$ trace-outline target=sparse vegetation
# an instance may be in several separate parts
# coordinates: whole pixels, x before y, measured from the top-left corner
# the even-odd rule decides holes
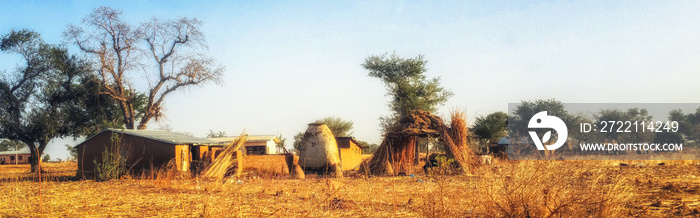
[[[119,134],[113,133],[111,139],[111,145],[106,147],[102,154],[102,158],[101,161],[93,160],[95,165],[95,173],[94,177],[95,181],[106,181],[119,178],[127,173],[126,157],[122,156],[121,151],[121,138]]]
[[[163,169],[136,179],[127,178],[102,182],[71,180],[76,168],[75,162],[45,163],[41,195],[35,187],[40,186],[35,174],[29,174],[29,165],[0,165],[0,191],[0,198],[14,200],[0,202],[0,216],[92,216],[109,214],[123,216],[227,216],[346,217],[362,216],[379,217],[399,216],[452,217],[496,217],[509,216],[524,217],[528,215],[533,217],[590,215],[602,217],[637,216],[651,217],[660,216],[700,216],[700,161],[663,161],[630,161],[624,162],[629,166],[620,166],[620,161],[500,161],[490,165],[477,168],[473,176],[426,175],[420,174],[399,177],[378,177],[350,176],[338,179],[311,175],[304,180],[278,179],[261,179],[257,177],[229,178],[216,182],[181,176],[176,170]]]

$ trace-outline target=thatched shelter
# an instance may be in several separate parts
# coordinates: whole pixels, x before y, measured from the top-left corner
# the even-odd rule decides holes
[[[399,129],[386,133],[385,137],[380,146],[369,161],[369,168],[371,173],[375,175],[392,175],[399,172],[409,173],[413,171],[414,159],[417,153],[416,142],[418,137],[437,137],[445,144],[449,158],[454,159],[457,166],[462,172],[467,173],[468,167],[479,163],[476,156],[466,145],[466,139],[467,133],[465,117],[463,113],[453,112],[452,116],[451,127],[445,125],[442,119],[425,111],[417,110],[412,112],[406,117],[399,121]]]

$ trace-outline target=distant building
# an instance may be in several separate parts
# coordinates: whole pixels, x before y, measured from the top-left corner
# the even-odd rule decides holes
[[[213,158],[217,150],[221,148],[219,142],[206,139],[189,136],[177,133],[155,130],[130,130],[106,129],[89,138],[76,146],[78,154],[78,175],[90,176],[94,175],[95,167],[95,162],[101,163],[104,150],[115,148],[119,148],[119,152],[126,160],[126,165],[134,172],[150,169],[152,167],[160,167],[165,165],[172,160],[174,160],[178,170],[185,171],[190,169],[192,161],[198,161],[209,158]]]
[[[482,155],[483,154],[494,154],[505,153],[507,148],[510,143],[510,139],[507,137],[501,137],[498,141],[488,144],[480,149]]]
[[[342,170],[353,170],[361,164],[362,160],[362,150],[370,147],[364,145],[360,145],[353,137],[336,137],[336,141],[338,146],[339,154],[342,166]]]
[[[4,151],[0,152],[0,164],[29,164],[30,155],[30,151],[29,150],[25,148],[18,151]]]
[[[246,141],[243,145],[247,155],[263,155],[278,154],[277,149],[277,143],[281,142],[276,136],[272,135],[252,135],[248,136]],[[218,138],[207,138],[207,140],[210,140],[225,144],[229,144],[234,141],[238,139],[238,137],[220,137]]]

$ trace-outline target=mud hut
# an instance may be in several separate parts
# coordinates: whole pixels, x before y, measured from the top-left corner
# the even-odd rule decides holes
[[[339,158],[337,142],[331,130],[323,123],[316,122],[308,124],[308,128],[304,134],[302,142],[299,149],[299,165],[307,170],[316,171],[330,171],[332,172],[340,170],[341,163]]]

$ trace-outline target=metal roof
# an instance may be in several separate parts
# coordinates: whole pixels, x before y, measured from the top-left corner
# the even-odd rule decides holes
[[[507,137],[502,137],[502,139],[501,137],[497,143],[499,145],[509,145],[510,143],[510,139]]]
[[[276,143],[280,142],[278,138],[276,136],[272,135],[248,135],[247,138],[246,142],[264,142],[272,140]],[[221,143],[226,142],[230,142],[234,141],[238,139],[238,137],[219,137],[217,138],[207,138],[207,140],[210,140],[215,141]]]
[[[170,144],[176,145],[185,144],[219,144],[219,142],[202,138],[199,138],[178,133],[171,132],[160,130],[140,130],[120,129],[116,129],[108,128],[95,135],[98,135],[104,132],[110,132],[121,133],[134,136],[145,138]],[[80,146],[85,142],[91,139],[92,137],[87,139],[82,143],[78,144],[76,147]]]
[[[24,154],[30,154],[30,152],[28,148],[26,147],[17,151],[0,151],[0,155],[7,155]]]

